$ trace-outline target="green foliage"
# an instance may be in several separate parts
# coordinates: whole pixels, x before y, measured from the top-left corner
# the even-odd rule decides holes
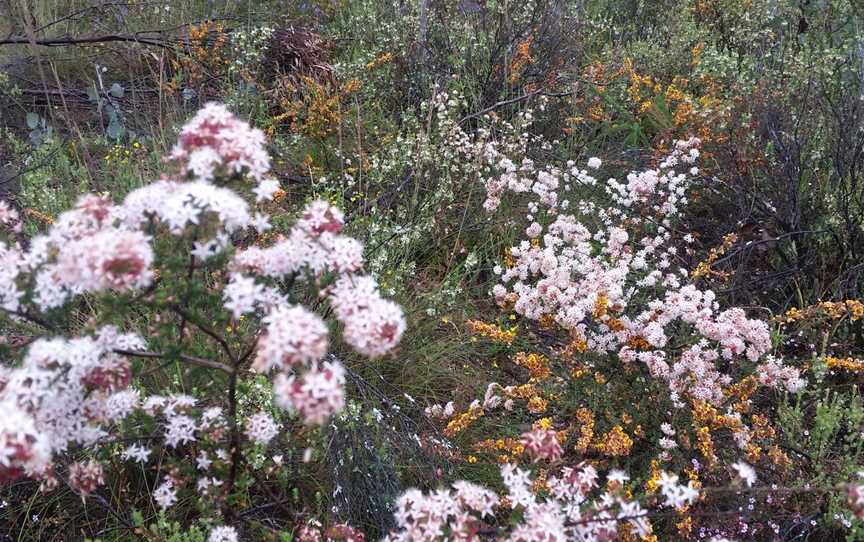
[[[27,158],[22,164],[25,169],[19,180],[19,191],[17,196],[22,208],[35,211],[28,222],[28,233],[32,233],[42,228],[62,211],[70,207],[80,193],[87,191],[87,182],[88,174],[84,166],[77,162],[74,157],[69,155],[67,146],[59,139],[51,138],[44,141],[37,147],[27,154]],[[13,148],[22,148],[20,144],[14,143]]]
[[[171,521],[166,517],[164,513],[160,513],[156,521],[146,526],[140,513],[136,513],[133,517],[136,525],[139,529],[146,529],[148,532],[146,537],[161,542],[205,542],[206,538],[206,529],[196,525],[184,526],[180,523],[176,521]]]
[[[857,389],[853,388],[850,392],[814,390],[803,393],[793,400],[787,397],[778,407],[778,426],[789,449],[800,456],[806,459],[807,469],[801,472],[795,484],[799,487],[835,487],[857,478],[864,461],[864,440],[861,433],[864,423],[864,403]],[[837,526],[836,516],[847,517],[845,495],[831,492],[824,494],[825,513],[819,520],[828,526]],[[864,526],[860,520],[853,520],[853,531],[847,534],[848,540],[856,540]]]

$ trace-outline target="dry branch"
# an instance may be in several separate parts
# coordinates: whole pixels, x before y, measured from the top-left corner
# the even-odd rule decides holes
[[[25,44],[32,44],[49,47],[66,46],[70,46],[116,42],[131,42],[160,47],[169,49],[173,49],[173,45],[166,41],[154,38],[142,37],[140,32],[133,34],[112,34],[97,36],[66,37],[44,38],[31,40],[26,37],[18,36],[14,36],[4,39],[0,39],[0,45]]]

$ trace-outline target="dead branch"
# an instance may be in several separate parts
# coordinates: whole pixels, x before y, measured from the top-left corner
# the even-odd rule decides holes
[[[67,37],[45,38],[30,40],[26,37],[18,36],[14,36],[4,39],[0,39],[0,45],[25,44],[32,44],[49,47],[70,46],[116,42],[130,42],[159,47],[173,50],[174,46],[170,42],[154,38],[144,37],[141,32],[133,34],[112,34],[97,36]]]

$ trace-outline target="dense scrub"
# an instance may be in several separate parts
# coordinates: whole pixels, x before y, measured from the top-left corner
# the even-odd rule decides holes
[[[864,540],[864,220],[864,10],[855,0],[592,0],[511,2],[463,0],[87,2],[79,0],[0,1],[0,354],[0,540],[511,540]]]

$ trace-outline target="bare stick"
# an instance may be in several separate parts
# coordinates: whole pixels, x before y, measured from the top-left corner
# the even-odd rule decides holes
[[[189,364],[219,370],[233,376],[236,371],[228,365],[214,361],[182,354],[177,358]],[[170,357],[164,353],[144,351],[135,351],[116,349],[112,351],[117,354],[133,357],[160,359],[165,359]]]

